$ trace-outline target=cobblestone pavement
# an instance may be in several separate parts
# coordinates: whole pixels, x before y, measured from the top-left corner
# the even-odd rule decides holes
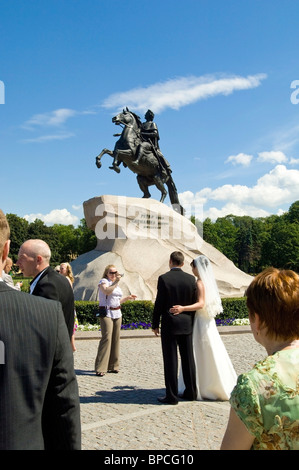
[[[163,396],[165,392],[160,338],[154,336],[151,331],[144,335],[139,331],[134,336],[121,339],[121,365],[119,374],[107,374],[103,377],[96,377],[94,371],[94,360],[96,355],[99,339],[81,339],[83,335],[77,334],[76,346],[77,350],[74,354],[75,366],[80,392],[82,432],[82,450],[135,450],[218,450],[226,427],[229,411],[229,402],[198,401],[194,402],[180,401],[177,406],[159,404],[157,396]],[[249,370],[256,361],[265,357],[265,350],[255,342],[250,332],[235,334],[221,334],[222,338],[238,374]]]

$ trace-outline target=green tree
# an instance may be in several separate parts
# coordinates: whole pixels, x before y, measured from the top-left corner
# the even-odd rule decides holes
[[[262,253],[262,263],[263,267],[272,266],[279,268],[286,268],[298,271],[299,265],[298,261],[299,259],[299,223],[287,223],[285,218],[280,217],[276,223],[272,225],[271,231],[268,238],[263,246]]]
[[[76,231],[78,243],[78,255],[83,254],[94,249],[96,249],[95,248],[97,244],[97,238],[94,232],[90,229],[87,226],[85,218],[80,220],[80,224],[77,228]]]
[[[215,226],[217,236],[217,240],[218,240],[216,248],[220,251],[227,257],[237,265],[238,260],[238,256],[235,249],[235,243],[238,229],[235,225],[234,220],[235,219],[233,215],[227,215],[227,216],[216,219]]]
[[[238,255],[238,259],[237,266],[243,271],[250,273],[254,273],[258,271],[258,269],[261,253],[262,245],[264,238],[263,232],[264,228],[262,220],[253,218],[248,216],[244,216],[240,217],[236,217],[234,223],[238,230],[235,243],[235,249]]]
[[[208,243],[216,248],[221,245],[220,244],[219,238],[217,233],[216,224],[212,222],[210,218],[208,218],[204,220],[203,225],[203,239]]]
[[[291,223],[299,223],[299,201],[296,201],[291,205],[287,214],[286,215],[287,220]]]
[[[59,258],[60,262],[69,262],[73,259],[77,257],[78,253],[78,236],[76,231],[73,225],[54,224],[52,228],[53,232],[56,236],[59,241],[58,251],[59,253]]]
[[[19,248],[28,237],[28,231],[29,225],[28,221],[14,214],[6,214],[7,219],[10,226],[10,238],[11,242],[10,247],[10,255],[14,263],[16,262],[18,256]]]
[[[55,265],[60,263],[60,254],[59,256],[60,244],[59,239],[56,233],[54,232],[53,227],[46,226],[43,221],[39,219],[35,219],[32,223],[29,224],[28,233],[28,239],[40,239],[47,243],[51,250],[51,265]]]

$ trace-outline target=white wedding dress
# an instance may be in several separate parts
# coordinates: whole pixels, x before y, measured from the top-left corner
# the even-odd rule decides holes
[[[204,308],[196,311],[193,329],[193,347],[196,370],[197,396],[197,400],[228,400],[237,380],[237,376],[226,349],[217,329],[215,319],[209,317]],[[185,388],[182,373],[182,369],[180,368],[178,383],[179,394],[183,393]]]

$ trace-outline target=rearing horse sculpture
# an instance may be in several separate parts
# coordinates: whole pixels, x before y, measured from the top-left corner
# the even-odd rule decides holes
[[[166,184],[168,188],[170,201],[174,209],[183,215],[184,211],[179,202],[177,190],[171,175],[171,171],[166,169],[161,163],[159,156],[153,147],[149,150],[145,152],[139,163],[135,162],[136,156],[136,152],[141,141],[141,130],[142,124],[139,117],[134,113],[130,111],[127,107],[123,112],[112,118],[112,122],[123,127],[120,137],[116,143],[113,152],[105,147],[96,158],[96,164],[99,169],[102,166],[101,159],[105,153],[113,157],[113,164],[110,168],[120,173],[119,165],[123,163],[124,167],[128,167],[132,171],[137,174],[137,181],[143,194],[143,199],[152,197],[147,187],[154,185],[160,190],[161,194],[160,202],[164,202],[167,195]]]

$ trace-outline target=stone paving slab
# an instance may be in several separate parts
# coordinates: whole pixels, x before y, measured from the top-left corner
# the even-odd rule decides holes
[[[81,406],[82,450],[123,451],[133,450],[165,451],[176,450],[181,451],[218,450],[226,427],[229,411],[229,402],[201,401],[191,402],[181,401],[175,406],[159,404],[157,396],[163,396],[165,391],[160,337],[156,337],[150,329],[144,338],[144,332],[138,333],[125,333],[121,338],[130,338],[130,341],[121,341],[121,357],[120,372],[116,374],[106,374],[103,378],[94,375],[94,363],[100,335],[90,335],[88,340],[82,332],[76,334],[76,344],[77,350],[74,354],[75,366],[79,387]],[[251,333],[243,329],[241,334],[222,334],[222,338],[238,374],[250,369],[255,362],[266,356],[265,350],[254,341]],[[86,341],[80,341],[84,336]]]

